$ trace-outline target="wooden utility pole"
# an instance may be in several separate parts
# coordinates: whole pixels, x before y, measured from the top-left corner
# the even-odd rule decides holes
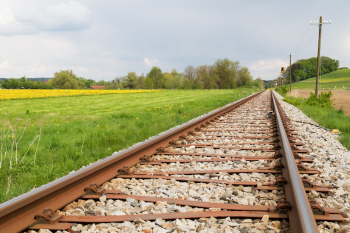
[[[291,88],[292,80],[291,76],[292,78],[291,73],[291,68],[292,70],[291,63],[291,55],[293,54],[290,54],[290,94],[291,92]]]
[[[290,56],[290,67],[289,65],[290,71],[290,93],[291,91],[292,87],[291,89],[292,81],[292,76],[291,67],[292,69],[291,64],[291,56],[296,54],[285,54]]]
[[[324,24],[331,24],[331,20],[329,20],[329,22],[326,20],[322,22],[322,16],[320,16],[320,21],[318,22],[319,21],[310,22],[310,25],[318,25],[319,27],[319,32],[318,49],[317,65],[316,82],[315,95],[318,96],[319,88],[319,82],[320,64],[320,56],[321,44],[322,26]]]
[[[318,47],[318,51],[317,66],[316,81],[316,85],[315,94],[318,98],[319,86],[319,80],[320,64],[320,56],[321,42],[322,26],[322,16],[320,16],[319,27],[319,34]]]

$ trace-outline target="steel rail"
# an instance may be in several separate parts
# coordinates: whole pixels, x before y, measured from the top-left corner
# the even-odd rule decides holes
[[[306,194],[303,184],[300,177],[288,138],[285,130],[283,124],[280,112],[278,106],[279,104],[274,95],[272,91],[271,93],[273,102],[273,106],[275,111],[278,129],[280,134],[281,152],[282,156],[281,160],[287,169],[282,169],[283,175],[286,179],[288,183],[284,186],[287,200],[291,203],[292,209],[288,212],[290,225],[292,232],[305,233],[313,233],[319,232],[316,223],[315,219]]]
[[[84,193],[84,188],[89,187],[91,182],[100,185],[118,175],[118,170],[125,166],[131,167],[137,164],[142,156],[147,155],[152,155],[156,153],[157,148],[168,146],[170,141],[177,139],[185,133],[195,129],[205,122],[209,121],[230,111],[259,95],[261,92],[252,95],[236,101],[182,125],[170,130],[142,143],[140,143],[125,150],[112,154],[112,156],[105,158],[93,164],[47,184],[4,203],[0,204],[0,233],[11,232],[19,232],[29,227],[35,223],[34,216],[37,214],[41,214],[44,208],[48,208],[56,210],[77,199]]]

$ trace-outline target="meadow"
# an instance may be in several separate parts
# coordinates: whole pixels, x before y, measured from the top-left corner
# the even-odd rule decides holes
[[[254,89],[236,89],[234,90],[172,90],[150,93],[116,94],[47,98],[40,99],[6,100],[1,101],[0,114],[0,142],[1,146],[0,171],[0,202],[3,202],[56,179],[93,162],[110,155],[114,152],[123,149],[175,126],[229,103],[254,93]]]
[[[320,76],[320,87],[319,85],[320,90],[328,90],[328,89],[332,90],[336,89],[337,90],[343,90],[343,85],[348,90],[350,90],[350,69],[345,69],[347,70],[340,70],[323,75]],[[292,89],[314,90],[315,88],[316,77],[308,79],[298,82],[292,84]]]

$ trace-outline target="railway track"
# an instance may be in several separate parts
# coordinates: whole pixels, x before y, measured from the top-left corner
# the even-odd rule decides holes
[[[90,166],[0,205],[0,232],[82,232],[159,232],[190,231],[205,232],[318,232],[317,223],[321,221],[344,223],[347,216],[335,208],[323,206],[313,200],[308,199],[307,193],[317,193],[324,199],[333,194],[325,184],[312,183],[309,178],[319,175],[319,171],[312,167],[313,159],[307,156],[308,152],[301,141],[291,122],[286,116],[275,97],[269,90],[248,97],[160,135],[150,140],[113,155]]]

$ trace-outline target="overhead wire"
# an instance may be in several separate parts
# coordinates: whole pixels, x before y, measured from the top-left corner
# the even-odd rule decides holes
[[[304,50],[313,39],[317,33],[319,31],[315,31],[315,32],[309,41],[299,52],[299,54]]]
[[[326,8],[327,10],[328,8],[333,1],[334,0],[329,0],[326,4],[322,10],[320,14],[321,15],[325,12]]]
[[[334,15],[335,17],[344,7],[347,3],[348,1],[346,0],[342,0],[344,1],[341,1],[339,5],[338,4],[338,8],[337,6],[336,8],[331,15],[331,17],[332,19]],[[345,4],[342,3],[346,2],[345,3]]]
[[[294,51],[296,51],[293,53],[296,53],[297,52],[299,47],[302,43],[306,35],[309,31],[310,27],[310,24],[309,24],[301,40],[298,45]],[[333,1],[334,0],[328,0],[324,6],[321,11],[321,14],[325,12]],[[310,42],[310,41],[306,44],[308,45]],[[304,48],[302,50],[306,47],[305,45]],[[313,36],[312,39],[314,36],[313,34]]]
[[[304,35],[298,45],[294,51],[296,52],[302,42],[305,37],[305,36],[307,33],[309,29],[310,25],[308,25],[308,26],[304,34]]]

